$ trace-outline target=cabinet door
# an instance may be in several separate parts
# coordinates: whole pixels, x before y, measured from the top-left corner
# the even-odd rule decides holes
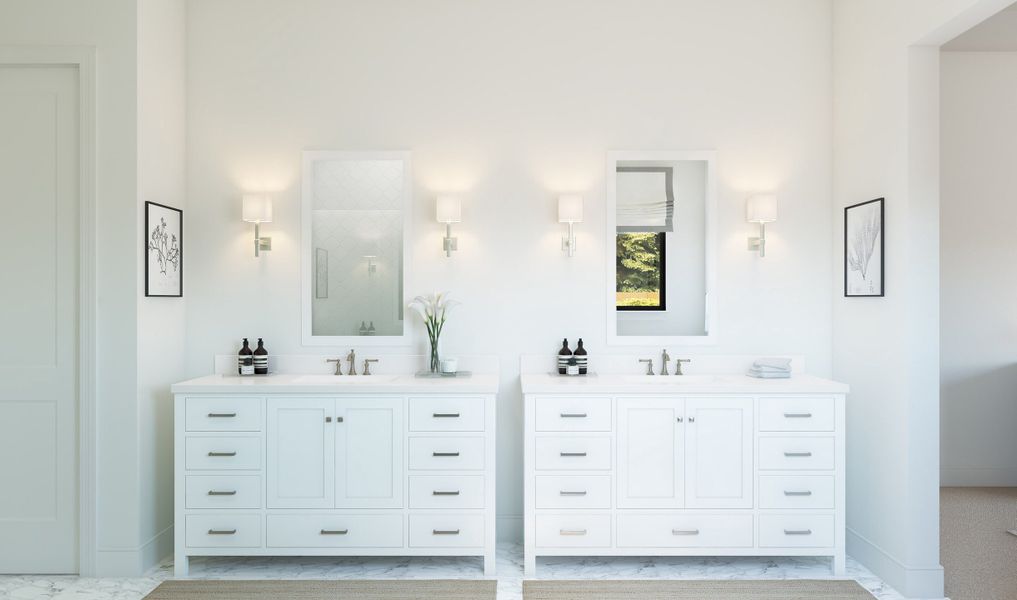
[[[687,398],[686,403],[686,503],[687,508],[749,508],[753,507],[752,472],[753,400],[749,398]]]
[[[337,420],[335,431],[335,507],[340,508],[403,508],[404,452],[403,398],[350,398],[336,400]]]
[[[684,450],[683,446],[684,430],[683,423],[679,421],[683,414],[683,401],[679,399],[618,399],[617,473],[618,487],[617,500],[619,508],[681,508],[684,503]]]
[[[335,399],[293,397],[289,398],[268,398],[267,403],[267,451],[266,472],[268,508],[329,508],[333,507],[334,477],[334,422]]]

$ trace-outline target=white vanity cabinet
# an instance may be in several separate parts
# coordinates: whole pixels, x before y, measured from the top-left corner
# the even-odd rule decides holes
[[[388,378],[385,383],[360,382],[354,385],[301,385],[296,377],[270,376],[263,383],[227,377],[203,378],[175,385],[175,567],[177,576],[186,576],[191,556],[354,555],[422,555],[483,556],[486,575],[495,573],[495,393],[498,376],[480,377],[468,384]]]
[[[835,574],[843,574],[845,557],[845,385],[805,376],[778,382],[730,376],[706,383],[684,383],[679,379],[632,384],[631,378],[601,376],[582,381],[543,374],[522,375],[525,409],[525,573],[535,575],[536,557],[557,555],[830,556]]]

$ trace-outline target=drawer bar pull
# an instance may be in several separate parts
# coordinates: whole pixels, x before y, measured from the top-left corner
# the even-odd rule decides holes
[[[785,457],[812,457],[812,452],[808,451],[806,452],[784,452]]]
[[[587,457],[587,452],[560,452],[560,457]]]
[[[794,530],[784,529],[785,535],[811,535],[812,533],[811,529],[798,530]]]
[[[460,452],[433,452],[432,455],[434,457],[456,457],[460,456]]]
[[[432,413],[433,418],[460,418],[460,413]]]
[[[699,535],[699,529],[672,529],[672,534],[676,536],[690,536]]]
[[[795,491],[785,490],[784,493],[785,496],[811,496],[813,492],[809,491]]]
[[[587,534],[587,530],[585,529],[570,530],[566,529],[560,529],[560,535],[565,536],[584,536]]]
[[[334,530],[324,529],[320,529],[320,535],[348,535],[348,529]]]
[[[435,529],[431,531],[433,535],[460,535],[460,529],[450,530],[439,530]]]
[[[233,496],[237,494],[237,490],[225,491],[209,490],[207,496]]]
[[[208,418],[230,418],[238,416],[237,415],[236,411],[231,413],[208,413]]]
[[[237,451],[223,452],[211,451],[206,454],[210,457],[232,457],[237,455]]]
[[[588,491],[568,491],[562,490],[560,492],[560,496],[586,496]]]
[[[808,412],[785,412],[783,414],[785,418],[811,418],[813,413]]]
[[[588,416],[587,413],[560,413],[560,418],[585,418]]]
[[[460,490],[450,491],[440,491],[436,490],[432,492],[432,496],[456,496],[460,495]]]
[[[237,529],[226,530],[208,529],[208,535],[233,535],[237,533]]]

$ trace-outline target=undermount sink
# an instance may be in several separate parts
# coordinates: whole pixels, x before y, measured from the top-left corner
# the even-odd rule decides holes
[[[680,375],[682,376],[670,375],[665,376],[659,375],[642,375],[638,376],[624,376],[625,382],[640,384],[655,384],[659,385],[666,384],[701,384],[714,382],[716,379],[716,375]]]
[[[371,375],[367,376],[359,375],[354,376],[346,375],[339,376],[333,375],[303,375],[295,379],[296,383],[319,384],[346,385],[360,385],[377,384],[390,382],[396,379],[397,375]]]

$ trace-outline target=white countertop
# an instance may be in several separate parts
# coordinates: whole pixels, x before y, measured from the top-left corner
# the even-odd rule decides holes
[[[524,394],[567,394],[580,393],[603,394],[646,393],[688,394],[693,393],[785,394],[809,393],[846,394],[850,390],[847,384],[804,374],[796,374],[787,379],[762,379],[749,377],[745,375],[708,375],[664,376],[601,374],[594,374],[583,376],[564,376],[548,373],[528,373],[521,375],[522,390]]]
[[[397,375],[385,374],[365,376],[306,374],[271,374],[261,376],[211,375],[176,383],[170,388],[173,394],[194,393],[247,393],[256,394],[305,393],[354,394],[363,392],[378,393],[456,393],[493,394],[498,392],[499,378],[497,374],[474,374],[469,377],[418,378],[413,375]]]

